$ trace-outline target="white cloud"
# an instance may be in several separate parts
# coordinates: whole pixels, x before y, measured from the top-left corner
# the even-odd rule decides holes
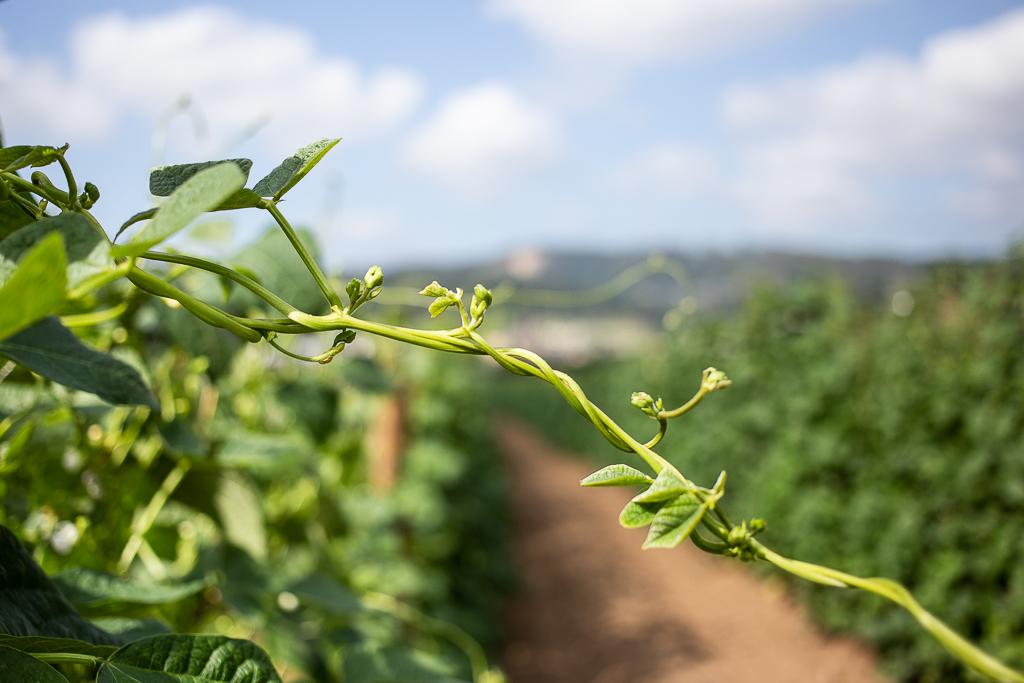
[[[739,191],[759,217],[773,224],[797,229],[817,224],[823,213],[834,216],[852,212],[863,217],[880,208],[890,211],[895,207],[879,186],[888,182],[932,182],[936,195],[929,204],[966,210],[1008,223],[1020,219],[1020,198],[1024,191],[1024,11],[1013,12],[974,28],[943,33],[929,40],[917,57],[871,56],[841,67],[770,84],[735,88],[724,97],[724,115],[742,138]],[[942,181],[959,187],[958,191],[939,194]]]
[[[310,36],[303,31],[253,19],[223,8],[199,7],[135,20],[118,14],[101,15],[82,22],[72,32],[66,69],[49,60],[17,58],[0,46],[0,95],[10,127],[78,139],[85,135],[96,139],[112,132],[126,117],[140,114],[154,122],[183,96],[189,96],[205,120],[214,141],[233,137],[260,119],[269,120],[266,133],[274,146],[289,150],[313,137],[335,134],[357,140],[393,126],[416,107],[424,89],[417,75],[403,69],[382,69],[367,75],[352,61],[319,53]],[[21,72],[16,80],[12,77],[15,69]]]
[[[860,3],[866,0],[645,0],[491,0],[487,10],[493,17],[516,21],[549,45],[564,51],[608,59],[639,63],[690,57],[726,48],[792,27],[814,15],[838,7]]]
[[[432,177],[467,195],[479,197],[494,194],[505,184],[530,171],[543,167],[556,159],[562,148],[561,134],[555,119],[508,86],[498,83],[486,83],[451,95],[442,101],[436,112],[413,133],[404,150],[404,158],[409,167],[427,176]]]
[[[640,194],[651,193],[672,197],[686,197],[706,190],[718,176],[717,159],[708,151],[696,146],[677,143],[664,143],[646,150],[624,163],[612,177],[612,184],[619,189]]]

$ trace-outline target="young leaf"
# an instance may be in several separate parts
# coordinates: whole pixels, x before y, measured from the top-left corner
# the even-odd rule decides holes
[[[66,212],[55,216],[50,216],[29,224],[0,241],[0,284],[4,283],[15,270],[17,262],[32,248],[48,236],[58,234],[63,237],[67,266],[67,285],[73,288],[88,278],[104,272],[115,266],[110,254],[110,245],[107,237],[80,213]]]
[[[172,165],[159,167],[150,172],[149,187],[151,194],[158,196],[169,196],[188,180],[203,170],[225,163],[231,163],[237,166],[244,177],[242,186],[247,179],[253,162],[248,159],[227,159],[195,163]]]
[[[10,530],[0,525],[0,625],[0,633],[16,636],[50,636],[58,638],[71,638],[99,645],[117,643],[115,638],[87,621],[77,613]],[[23,647],[46,647],[37,641],[21,641],[28,644]],[[17,647],[17,643],[7,640],[0,644]]]
[[[53,162],[59,152],[56,148],[49,146],[13,146],[0,148],[0,170],[11,172],[30,166],[43,166]]]
[[[165,240],[185,227],[198,216],[218,206],[244,185],[246,177],[235,163],[229,162],[203,169],[181,184],[159,208],[153,218],[127,243],[113,248],[114,257],[134,256]]]
[[[454,304],[454,301],[450,298],[446,296],[435,299],[429,306],[428,310],[432,318],[438,316]]]
[[[176,602],[201,591],[209,585],[204,579],[168,584],[133,581],[85,568],[73,568],[52,576],[52,579],[61,592],[75,607],[84,608],[113,603],[126,603],[144,605],[158,605]]]
[[[624,464],[614,464],[606,467],[588,476],[581,481],[581,486],[592,487],[615,486],[648,485],[654,482],[652,478],[642,472]]]
[[[689,490],[683,482],[673,473],[668,469],[663,469],[658,475],[653,484],[645,491],[633,498],[633,502],[644,503],[668,500],[687,492]]]
[[[620,525],[626,528],[639,528],[651,524],[657,513],[663,505],[663,502],[639,503],[631,500],[623,509],[620,514],[619,521]]]
[[[252,642],[219,636],[183,635],[170,634],[155,636],[131,643],[117,650],[101,667],[96,679],[97,683],[123,683],[149,681],[165,683],[282,683],[268,655]]]
[[[68,679],[47,664],[40,661],[29,655],[7,647],[0,646],[0,680],[22,683],[68,683]]]
[[[43,239],[25,255],[0,289],[0,342],[23,330],[40,319],[54,312],[63,304],[65,295],[67,262],[63,242],[60,235],[52,234]]]
[[[266,176],[256,183],[252,191],[262,197],[272,197],[278,199],[299,182],[341,139],[323,139],[303,147],[282,162]]]
[[[144,381],[135,369],[120,360],[86,346],[55,318],[47,317],[0,343],[0,353],[31,370],[60,384],[96,395],[108,403],[146,405],[157,409],[156,402]]]
[[[660,509],[652,522],[648,535],[643,545],[643,549],[656,548],[674,548],[688,538],[700,522],[707,508],[690,494],[684,494],[666,504]]]

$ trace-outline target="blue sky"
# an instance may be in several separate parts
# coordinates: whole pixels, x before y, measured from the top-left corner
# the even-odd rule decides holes
[[[344,141],[286,202],[287,214],[318,231],[332,265],[358,270],[369,262],[465,261],[532,247],[602,249],[778,249],[915,257],[1001,254],[1010,239],[1024,237],[1024,6],[1021,2],[890,0],[509,0],[408,2],[102,2],[6,0],[0,3],[0,110],[8,143],[72,143],[72,162],[105,193],[96,211],[109,229],[150,202],[144,178],[151,165],[240,155],[254,159],[256,178],[292,149],[322,136],[342,136]],[[240,239],[252,234],[259,216],[238,216]]]

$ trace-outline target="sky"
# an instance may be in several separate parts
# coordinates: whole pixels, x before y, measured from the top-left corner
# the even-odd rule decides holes
[[[1024,3],[987,0],[459,0],[361,2],[0,0],[0,111],[6,144],[72,144],[69,156],[81,179],[93,180],[104,194],[94,211],[111,232],[134,212],[152,205],[145,178],[154,165],[236,157],[254,159],[254,181],[294,149],[325,136],[343,141],[281,206],[291,220],[315,230],[331,267],[358,270],[369,264],[452,263],[491,258],[526,248],[583,249],[618,252],[670,249],[727,251],[764,249],[913,258],[1000,255],[1024,230]],[[236,216],[238,241],[250,237],[265,221],[253,213]]]

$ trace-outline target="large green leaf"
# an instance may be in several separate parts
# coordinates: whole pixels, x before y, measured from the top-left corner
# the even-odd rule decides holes
[[[194,163],[172,165],[155,168],[150,174],[149,181],[149,188],[152,195],[165,197],[169,196],[188,180],[201,171],[225,163],[231,163],[237,166],[247,180],[253,162],[248,159],[226,159]]]
[[[142,378],[134,368],[110,355],[99,352],[85,345],[55,318],[47,317],[0,343],[0,353],[35,372],[57,383],[96,395],[108,403],[145,405],[158,408],[155,399]]]
[[[653,479],[644,473],[624,464],[616,464],[605,467],[581,480],[581,486],[592,487],[647,485],[653,483]]]
[[[50,146],[23,146],[0,147],[0,170],[7,171],[14,171],[31,166],[42,166],[53,162],[56,158],[58,150]]]
[[[128,644],[117,651],[101,667],[97,676],[97,683],[280,683],[280,679],[266,653],[252,642],[219,636],[204,636],[167,634],[148,638]]]
[[[112,603],[127,603],[145,605],[156,605],[172,603],[200,592],[209,585],[206,580],[200,579],[171,584],[162,584],[124,579],[111,575],[84,568],[73,568],[55,575],[51,578],[65,597],[78,608],[85,608]]]
[[[63,242],[59,234],[52,234],[43,239],[25,255],[0,289],[0,340],[4,340],[42,318],[56,311],[64,302],[66,283],[66,258]]]
[[[706,505],[702,504],[691,494],[685,494],[665,504],[658,512],[651,523],[648,535],[643,545],[643,549],[654,548],[674,548],[687,539],[701,521],[706,510]]]
[[[17,264],[28,251],[49,235],[60,234],[63,238],[67,262],[67,284],[73,288],[89,277],[95,276],[114,267],[108,238],[81,214],[73,212],[66,212],[59,215],[45,218],[24,227],[0,241],[0,284],[6,282],[16,269]]]
[[[247,178],[235,163],[226,162],[200,170],[181,184],[160,207],[154,216],[128,243],[114,247],[113,252],[116,257],[138,255],[175,234],[202,214],[215,208],[242,188]]]
[[[90,623],[79,615],[37,564],[11,531],[5,527],[0,526],[0,633],[16,636],[46,636],[79,640],[95,644],[117,644],[116,638]]]
[[[0,646],[0,680],[12,683],[68,683],[67,679],[53,668],[29,655],[7,647]]]
[[[262,197],[272,197],[278,199],[299,182],[341,139],[322,139],[303,147],[282,162],[266,176],[253,186],[253,192]]]

